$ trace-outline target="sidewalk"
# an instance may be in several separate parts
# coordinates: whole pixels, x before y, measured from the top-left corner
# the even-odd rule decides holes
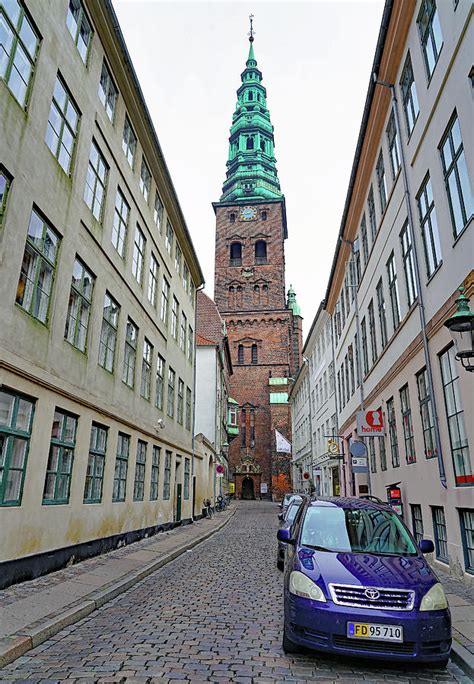
[[[82,619],[107,602],[119,595],[156,570],[192,548],[212,535],[224,526],[236,512],[235,502],[230,508],[213,516],[142,540],[103,555],[85,560],[80,563],[30,581],[12,586],[0,592],[0,668],[6,665],[59,632],[63,628]]]
[[[237,504],[233,503],[231,508],[214,516],[211,520],[206,519],[151,537],[31,581],[12,586],[0,592],[0,668],[6,665],[59,632],[63,628],[76,622],[125,591],[156,570],[206,539],[223,527],[236,512]],[[453,627],[453,643],[452,658],[474,681],[474,596],[463,582],[437,570],[436,572],[446,591],[451,610]]]

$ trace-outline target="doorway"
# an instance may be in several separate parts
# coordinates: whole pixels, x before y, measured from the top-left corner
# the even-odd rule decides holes
[[[252,478],[246,477],[242,483],[242,499],[248,500],[252,500],[255,498],[254,489],[254,483]]]

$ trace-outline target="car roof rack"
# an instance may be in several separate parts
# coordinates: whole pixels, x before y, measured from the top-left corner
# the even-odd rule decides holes
[[[365,495],[360,495],[359,498],[362,499],[372,501],[376,503],[382,504],[386,504],[388,502],[385,502],[378,497],[374,496],[375,495],[363,494]]]

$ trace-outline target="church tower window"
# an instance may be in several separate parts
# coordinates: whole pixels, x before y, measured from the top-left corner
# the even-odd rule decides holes
[[[258,356],[257,345],[255,344],[253,344],[251,350],[251,363],[253,364],[257,364],[258,362]]]
[[[246,145],[246,149],[249,150],[253,150],[254,148],[254,140],[253,136],[248,136],[247,138]]]
[[[236,216],[235,213],[231,213],[229,216],[230,223],[235,223]]]
[[[235,266],[240,266],[242,263],[242,244],[238,242],[233,242],[230,247],[230,265]]]
[[[242,344],[238,345],[238,362],[239,364],[243,364],[244,362],[244,348]]]
[[[268,220],[267,219],[267,210],[266,212],[265,210],[261,212],[261,219],[264,221]]]
[[[267,263],[267,246],[265,240],[257,240],[255,244],[255,264],[263,264]]]

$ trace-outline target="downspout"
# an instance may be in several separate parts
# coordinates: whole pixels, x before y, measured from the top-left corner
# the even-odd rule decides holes
[[[431,360],[429,350],[429,343],[426,331],[426,321],[424,300],[420,272],[417,241],[413,216],[410,191],[401,130],[397,97],[394,84],[379,80],[375,71],[373,75],[374,83],[390,89],[395,119],[396,130],[400,144],[400,152],[404,192],[408,218],[412,233],[413,251],[415,271],[415,277],[418,293],[418,306],[425,363],[427,371],[428,383],[433,414],[435,439],[437,454],[439,477],[442,487],[447,488],[446,476],[442,452],[436,399],[434,390]]]
[[[194,483],[195,461],[195,426],[196,418],[195,414],[196,410],[196,382],[197,360],[196,345],[194,341],[193,350],[194,359],[193,370],[193,391],[192,414],[192,437],[191,472],[191,480],[193,489],[191,518],[193,522],[195,518],[195,498],[196,489]],[[195,312],[194,325],[194,334],[197,335],[197,292],[204,289],[204,283],[195,290],[194,308]]]

